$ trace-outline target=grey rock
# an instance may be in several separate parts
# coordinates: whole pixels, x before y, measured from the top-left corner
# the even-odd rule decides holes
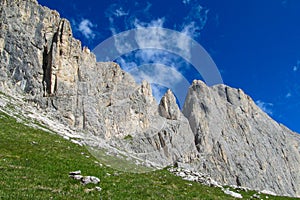
[[[69,172],[70,177],[71,176],[76,175],[81,175],[81,171],[79,170],[71,172]]]
[[[81,172],[80,170],[76,170],[78,171],[69,172],[69,177],[75,179],[75,180],[79,180],[81,183],[85,185],[91,183],[96,184],[100,183],[100,179],[94,176],[83,176],[82,177]]]
[[[74,179],[76,180],[80,180],[84,177],[81,175],[81,171],[80,170],[76,170],[78,171],[69,172],[69,177]]]
[[[81,175],[70,175],[69,177],[74,179],[75,180],[80,180],[84,177]]]
[[[198,164],[198,170],[209,175],[221,184],[244,186],[259,190],[268,190],[283,195],[296,196],[300,196],[300,152],[299,154],[300,139],[299,135],[289,130],[282,125],[274,121],[255,104],[252,99],[239,89],[234,89],[224,85],[218,85],[211,87],[206,86],[202,81],[194,81],[189,90],[183,109],[183,113],[189,120],[191,128],[195,136],[195,141],[200,157]]]
[[[260,193],[274,196],[277,196],[277,194],[273,192],[267,190],[264,190],[260,191]]]
[[[223,190],[224,193],[236,198],[243,198],[241,194],[231,191],[227,188],[228,189]]]
[[[178,168],[169,168],[168,170],[175,175],[180,177],[184,180],[192,181],[194,182],[198,182],[205,185],[213,187],[216,187],[223,188],[218,182],[212,179],[209,175],[201,173],[202,172],[196,172],[188,169]]]
[[[175,106],[173,99],[167,96],[168,107],[164,107],[171,120],[159,115],[157,104],[153,98],[150,86],[146,81],[139,86],[130,75],[126,73],[115,63],[96,63],[95,55],[86,47],[82,48],[80,41],[76,40],[73,36],[70,24],[66,19],[62,19],[57,12],[41,6],[34,0],[23,1],[19,0],[1,2],[0,18],[2,23],[0,27],[0,90],[11,96],[20,96],[29,104],[34,105],[42,112],[46,111],[67,127],[75,132],[85,132],[85,143],[93,147],[104,148],[98,144],[104,144],[113,149],[118,149],[128,156],[135,157],[142,161],[150,160],[150,165],[162,167],[172,164],[178,160],[188,162],[197,157],[197,153],[194,142],[194,136],[187,121]],[[132,135],[133,141],[124,140],[126,135]]]
[[[169,119],[173,120],[177,120],[181,114],[181,112],[176,102],[176,98],[175,97],[170,89],[168,89],[168,90],[164,96],[162,98],[159,105],[159,112],[161,116],[166,118]]]
[[[19,100],[21,105],[35,106],[37,112],[45,113],[54,118],[66,127],[70,133],[85,132],[85,143],[96,148],[114,149],[110,153],[120,157],[120,152],[131,158],[136,158],[135,162],[148,166],[164,167],[176,162],[180,165],[190,167],[208,175],[219,183],[231,185],[243,186],[261,190],[267,190],[281,195],[300,196],[300,174],[299,135],[277,123],[257,107],[253,101],[241,89],[234,89],[224,85],[208,87],[201,81],[194,81],[189,91],[183,110],[184,115],[179,112],[174,95],[169,90],[158,106],[152,95],[151,88],[147,81],[138,86],[130,75],[126,73],[115,63],[97,63],[95,57],[88,48],[82,48],[81,43],[73,37],[70,24],[66,19],[62,19],[57,12],[41,6],[34,0],[2,0],[0,10],[0,91]],[[131,139],[125,139],[129,134]],[[2,108],[6,104],[0,103]]]
[[[96,184],[100,183],[100,179],[94,176],[85,176],[80,179],[82,180],[80,180],[83,185],[86,185],[92,183],[92,184]]]
[[[261,198],[259,194],[253,194],[253,196],[251,197],[258,199],[260,199]]]

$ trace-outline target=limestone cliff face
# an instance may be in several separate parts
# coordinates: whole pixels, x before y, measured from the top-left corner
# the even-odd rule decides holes
[[[136,84],[131,76],[120,69],[116,63],[97,63],[94,55],[86,48],[82,48],[80,41],[73,38],[70,24],[66,19],[61,19],[58,13],[40,5],[34,0],[1,0],[0,5],[0,91],[12,96],[19,97],[20,101],[24,101],[54,116],[72,130],[86,133],[86,143],[97,148],[101,142],[142,160],[149,160],[157,166],[163,167],[175,163],[185,163],[189,167],[194,166],[198,170],[207,173],[222,184],[233,184],[254,188],[271,190],[279,194],[285,194],[293,196],[300,196],[300,145],[299,136],[273,120],[259,109],[250,98],[241,91],[224,85],[208,87],[201,81],[195,81],[190,88],[182,113],[177,106],[175,98],[171,91],[167,92],[158,105],[153,98],[150,85],[145,81],[140,85]]]
[[[159,111],[161,115],[162,116],[168,119],[172,119],[174,120],[178,119],[181,114],[180,110],[177,105],[176,103],[176,99],[171,90],[169,89],[165,95],[163,96],[159,105]]]
[[[57,117],[61,121],[71,128],[86,133],[86,140],[90,142],[89,138],[94,137],[100,138],[115,148],[136,155],[140,158],[152,161],[157,166],[163,167],[172,164],[178,160],[190,161],[198,155],[195,146],[192,133],[187,120],[183,117],[175,121],[163,117],[159,115],[157,104],[152,95],[150,85],[144,81],[141,85],[137,85],[132,77],[120,69],[116,63],[97,63],[94,55],[86,48],[82,48],[80,41],[73,38],[70,23],[65,19],[61,19],[58,13],[40,5],[34,0],[8,0],[1,2],[0,20],[1,18],[0,35],[0,87],[1,91],[13,96],[20,95],[29,102]],[[133,137],[132,141],[123,140],[127,136]],[[183,140],[186,144],[182,145]]]
[[[0,33],[1,39],[0,43],[1,63],[1,88],[12,91],[20,89],[33,97],[44,96],[52,96],[55,94],[60,95],[59,92],[63,91],[64,87],[73,88],[69,93],[75,94],[76,89],[75,85],[78,78],[78,68],[85,61],[80,59],[84,57],[91,60],[94,56],[81,56],[87,52],[82,51],[80,42],[72,37],[70,25],[68,21],[60,18],[58,13],[47,8],[39,6],[36,1],[32,0],[28,1],[17,1],[9,0],[7,1],[1,1],[1,26]],[[63,88],[57,91],[58,87]]]
[[[193,132],[195,136],[195,142],[198,150],[201,156],[201,160],[198,169],[209,174],[218,181],[227,184],[231,184],[245,186],[262,190],[265,189],[284,195],[300,196],[300,138],[298,134],[292,132],[283,126],[277,123],[255,105],[251,98],[239,89],[234,89],[224,85],[218,85],[211,87],[207,87],[202,81],[194,81],[189,90],[183,110],[184,115],[188,118]]]

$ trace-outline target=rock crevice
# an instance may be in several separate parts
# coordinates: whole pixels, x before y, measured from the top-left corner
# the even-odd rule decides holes
[[[254,103],[252,99],[239,89],[234,89],[224,85],[217,85],[210,88],[200,81],[196,81],[190,88],[183,109],[183,113],[188,119],[192,130],[195,136],[195,141],[198,151],[202,158],[196,169],[208,174],[217,181],[224,184],[244,186],[260,190],[266,189],[282,195],[295,196],[300,196],[300,171],[299,167],[300,161],[300,153],[298,147],[300,143],[300,139],[299,135],[278,124],[265,113]],[[288,154],[288,158],[284,157]]]
[[[0,91],[9,95],[21,97],[34,105],[41,111],[53,116],[71,130],[86,133],[86,141],[93,147],[99,147],[100,143],[115,150],[121,150],[131,156],[137,157],[142,160],[151,160],[156,166],[163,167],[177,163],[209,175],[215,180],[223,184],[232,184],[254,188],[261,190],[266,189],[282,195],[300,196],[300,140],[299,135],[278,124],[256,106],[252,99],[241,90],[222,85],[208,87],[201,81],[195,79],[190,88],[182,112],[178,108],[175,97],[169,89],[158,105],[152,95],[150,84],[144,81],[139,86],[130,75],[126,73],[114,62],[97,63],[95,57],[88,48],[82,48],[81,43],[73,37],[70,24],[66,19],[61,19],[58,13],[40,5],[34,0],[22,1],[1,1],[0,17],[1,21],[0,32]]]
[[[152,95],[150,84],[144,81],[141,85],[136,84],[133,78],[114,63],[96,63],[95,57],[88,48],[82,48],[80,42],[73,37],[70,24],[66,19],[61,19],[58,13],[40,5],[35,1],[13,1],[16,3],[2,4],[1,17],[2,24],[0,31],[1,40],[0,45],[1,58],[0,63],[0,90],[12,96],[22,94],[25,99],[29,99],[33,102],[42,110],[47,112],[72,129],[86,133],[86,140],[93,146],[103,143],[117,149],[130,153],[155,162],[158,166],[163,167],[173,163],[180,158],[188,163],[197,154],[193,139],[193,135],[186,120],[177,108],[176,114],[166,118],[159,115],[158,107]],[[123,139],[129,135],[133,138],[130,140]],[[174,108],[177,103],[171,103]],[[185,140],[185,144],[180,143]]]

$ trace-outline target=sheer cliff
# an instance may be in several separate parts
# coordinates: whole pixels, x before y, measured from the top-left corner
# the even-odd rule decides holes
[[[114,149],[121,149],[126,156],[134,155],[134,157],[143,161],[148,159],[149,165],[162,166],[173,164],[178,160],[190,161],[198,155],[193,140],[193,134],[186,119],[182,115],[176,120],[168,119],[159,115],[157,104],[153,98],[150,86],[147,82],[137,85],[132,77],[126,73],[115,63],[96,63],[95,57],[88,48],[82,48],[81,43],[73,37],[70,24],[66,19],[62,19],[57,12],[41,6],[35,0],[25,1],[1,1],[1,10],[0,51],[1,55],[0,66],[0,85],[1,91],[12,96],[21,95],[28,103],[33,104],[41,110],[49,112],[69,127],[86,133],[86,142],[93,147],[103,148],[101,140]],[[131,136],[134,140],[123,140],[127,136]]]
[[[261,190],[266,189],[282,195],[300,196],[300,137],[282,125],[277,123],[257,107],[250,97],[241,90],[222,85],[209,87],[200,81],[194,81],[189,90],[182,112],[178,107],[173,93],[169,90],[158,105],[153,97],[150,85],[144,81],[141,85],[137,84],[131,76],[125,72],[114,62],[97,63],[95,57],[88,48],[82,47],[80,41],[76,40],[73,36],[70,24],[67,19],[62,19],[57,12],[41,6],[34,0],[0,0],[0,91],[10,96],[16,97],[27,104],[33,106],[39,111],[50,113],[66,126],[76,131],[85,133],[85,143],[96,149],[110,147],[142,162],[147,166],[162,167],[178,163],[210,175],[214,179],[223,184],[231,184],[250,187]]]
[[[299,134],[292,132],[282,125],[274,121],[255,104],[252,99],[239,89],[234,89],[224,85],[218,85],[211,87],[207,87],[202,81],[194,81],[189,90],[183,110],[184,115],[188,118],[193,132],[195,136],[195,143],[201,156],[201,161],[197,168],[201,171],[210,174],[214,179],[223,183],[231,184],[253,188],[266,189],[288,195],[299,195],[300,171],[299,165],[300,161],[300,139]]]

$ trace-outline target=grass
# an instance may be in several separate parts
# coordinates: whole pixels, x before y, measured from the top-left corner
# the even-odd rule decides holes
[[[201,185],[197,183],[185,181],[180,178],[173,175],[165,169],[157,171],[141,174],[128,173],[122,172],[100,165],[96,159],[84,148],[70,142],[57,135],[41,131],[24,125],[18,122],[13,118],[5,114],[0,112],[0,199],[98,199],[205,199],[235,199],[232,197],[224,194],[220,189]],[[102,192],[96,191],[88,192],[87,189],[96,187],[93,185],[83,185],[76,181],[69,178],[68,173],[77,170],[81,170],[83,175],[90,175],[98,177],[101,179],[100,185]],[[256,192],[241,193],[247,199]],[[269,196],[269,199],[289,199],[285,197],[273,197]],[[263,200],[266,195],[260,195]]]
[[[134,138],[130,135],[127,135],[123,138],[126,140],[132,140]]]

